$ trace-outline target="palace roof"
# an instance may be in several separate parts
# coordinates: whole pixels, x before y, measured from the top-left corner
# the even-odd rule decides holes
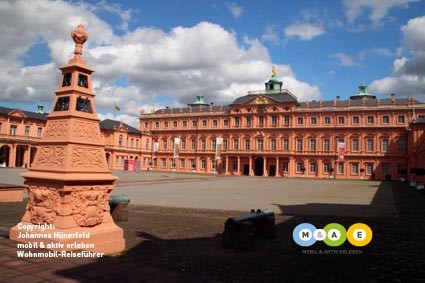
[[[18,108],[11,108],[1,107],[0,105],[0,114],[7,115],[11,114],[12,112],[19,111],[23,113],[27,118],[36,120],[45,121],[47,120],[47,114],[49,113],[39,113],[28,111],[22,110]]]
[[[121,127],[125,129],[130,133],[140,134],[141,132],[137,129],[127,124],[123,123],[122,122],[108,119],[107,119],[100,122],[100,129],[103,130],[119,130]]]

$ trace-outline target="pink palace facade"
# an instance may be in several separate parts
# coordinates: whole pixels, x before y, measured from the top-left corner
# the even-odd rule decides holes
[[[249,92],[244,96],[238,98],[227,106],[218,106],[205,103],[203,95],[198,95],[195,102],[183,108],[166,108],[150,113],[140,112],[140,130],[152,136],[152,154],[144,160],[154,170],[185,172],[212,173],[232,175],[352,179],[373,179],[398,178],[413,166],[424,167],[425,154],[423,145],[425,122],[425,104],[410,97],[400,99],[393,94],[388,98],[380,99],[367,92],[366,85],[362,84],[357,93],[346,99],[337,98],[331,101],[309,101],[301,102],[289,91],[282,88],[282,84],[273,73],[269,81],[265,83],[265,90]],[[217,138],[223,138],[223,143],[220,158],[216,159]],[[174,153],[174,138],[180,138],[180,149],[177,159]],[[417,154],[423,154],[423,159],[419,158]]]

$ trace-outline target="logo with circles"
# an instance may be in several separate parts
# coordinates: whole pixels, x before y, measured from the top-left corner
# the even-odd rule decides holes
[[[347,231],[341,224],[335,223],[327,224],[322,230],[309,223],[303,223],[298,225],[297,225],[293,231],[293,238],[296,244],[303,247],[308,247],[314,245],[318,241],[323,241],[327,245],[331,247],[337,247],[343,244],[347,240],[352,245],[358,247],[363,247],[370,243],[372,239],[372,230],[367,224],[361,223],[352,224]]]

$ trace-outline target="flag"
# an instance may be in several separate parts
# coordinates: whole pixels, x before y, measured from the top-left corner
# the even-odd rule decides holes
[[[345,162],[344,158],[345,150],[345,143],[343,142],[338,142],[338,162],[341,163]]]
[[[158,142],[154,142],[153,152],[154,154],[158,153],[159,143]]]
[[[120,111],[120,108],[116,103],[115,101],[114,109],[117,111]]]
[[[215,160],[221,159],[220,158],[221,152],[223,145],[223,138],[216,138],[216,145]]]
[[[173,158],[177,158],[179,157],[180,143],[180,138],[176,138],[178,137],[174,138],[174,151]]]

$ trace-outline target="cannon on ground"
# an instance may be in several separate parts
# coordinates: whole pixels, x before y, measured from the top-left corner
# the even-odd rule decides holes
[[[276,238],[276,229],[274,212],[271,210],[259,210],[261,209],[254,210],[253,208],[249,214],[239,217],[231,217],[226,220],[224,230],[222,234],[222,244],[224,248],[234,248],[249,249],[253,248],[255,241],[255,236],[258,236],[268,238]]]

